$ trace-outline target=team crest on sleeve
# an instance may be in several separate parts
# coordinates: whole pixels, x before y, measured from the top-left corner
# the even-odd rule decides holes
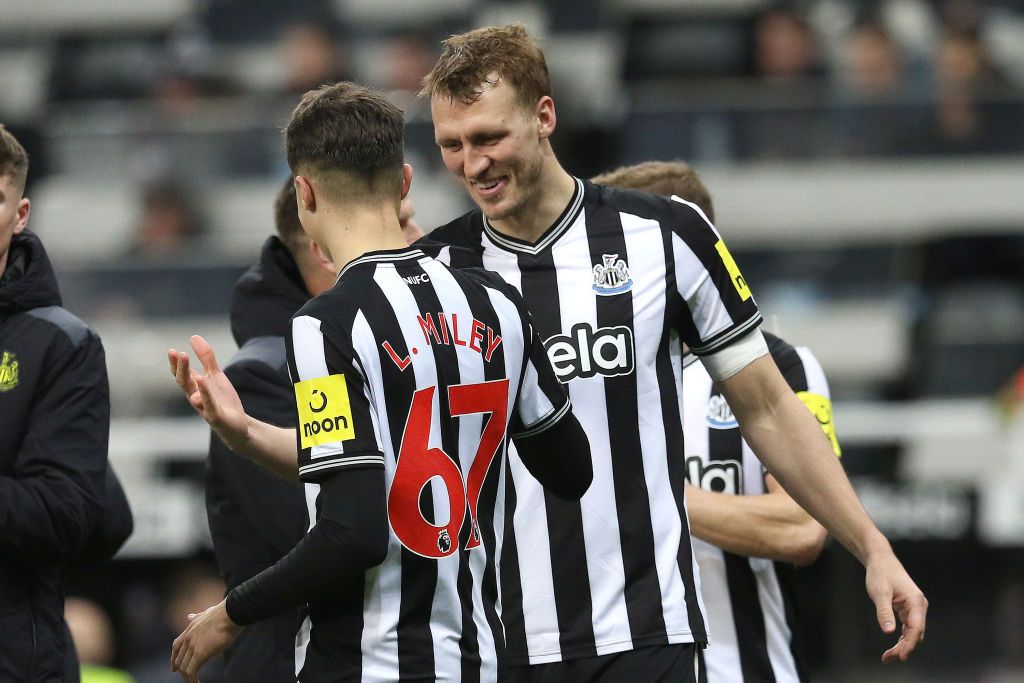
[[[306,448],[353,439],[355,435],[351,409],[345,375],[336,374],[302,381],[295,384],[295,389],[302,448]]]
[[[602,296],[611,296],[627,292],[633,288],[633,280],[630,275],[626,262],[618,257],[618,254],[602,254],[602,263],[593,266],[594,281],[592,288],[595,293]]]
[[[4,351],[0,357],[0,393],[6,392],[13,389],[18,385],[19,379],[19,363],[13,353]]]

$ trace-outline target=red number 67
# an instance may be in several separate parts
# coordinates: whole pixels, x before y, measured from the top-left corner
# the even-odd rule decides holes
[[[468,505],[472,531],[465,547],[470,550],[481,544],[477,515],[477,505],[483,481],[505,435],[508,412],[508,379],[450,386],[448,393],[451,416],[488,413],[479,444],[464,484],[460,470],[450,456],[440,449],[428,447],[435,386],[419,390],[414,395],[402,440],[397,466],[388,497],[388,513],[392,529],[402,544],[412,552],[429,558],[443,558],[455,552]],[[446,488],[449,505],[448,523],[442,526],[433,525],[423,517],[418,501],[424,488],[435,475],[441,477]]]

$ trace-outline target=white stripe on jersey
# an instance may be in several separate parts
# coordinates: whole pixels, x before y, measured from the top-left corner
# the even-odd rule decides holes
[[[578,379],[567,384],[577,418],[590,438],[593,473],[592,484],[581,500],[583,529],[593,611],[592,619],[598,655],[621,651],[623,643],[630,647],[631,636],[625,598],[625,578],[613,473],[605,387],[602,375],[588,379]],[[556,272],[558,293],[590,292],[594,281],[592,269],[578,267],[591,262],[590,246],[585,226],[585,219],[582,213],[575,224],[551,250]],[[564,295],[559,298],[561,320],[588,323],[592,329],[598,329],[596,297],[580,298]],[[531,656],[531,663],[545,661]]]
[[[387,553],[383,564],[366,572],[364,595],[363,626],[361,644],[363,681],[383,681],[397,678],[398,645],[394,630],[398,618],[401,595],[400,547],[396,546],[392,531]],[[364,316],[359,315],[351,334],[353,349],[373,349],[374,353],[360,354],[368,391],[375,396],[385,396],[375,336]],[[393,444],[387,411],[377,411],[379,442],[384,453],[396,453],[401,444]],[[384,457],[387,482],[393,479],[396,463],[393,457]]]
[[[670,540],[655,547],[655,559],[661,590],[664,615],[678,615],[678,605],[685,603],[685,588],[677,560],[681,535],[686,531],[678,514],[665,514],[675,509],[676,504],[665,459],[643,458],[643,465],[648,492],[654,538]],[[667,276],[660,229],[641,229],[653,221],[620,213],[631,269],[655,280],[665,280]],[[658,373],[653,365],[636,363],[638,420],[641,444],[660,443],[659,452],[667,452],[665,420],[660,410],[655,409],[661,402]],[[637,358],[655,358],[663,333],[663,316],[643,314],[648,307],[658,311],[664,304],[664,290],[647,288],[633,294],[633,328]],[[667,620],[666,629],[670,643],[689,641],[678,636],[691,636],[688,620],[683,619],[675,623]],[[698,601],[702,599],[700,591],[700,579],[694,572]]]

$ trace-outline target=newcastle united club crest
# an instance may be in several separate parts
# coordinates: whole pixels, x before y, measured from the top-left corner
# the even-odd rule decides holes
[[[619,294],[629,291],[633,286],[633,280],[630,275],[626,261],[618,258],[618,254],[602,254],[602,264],[595,264],[593,268],[594,281],[592,288],[595,293],[602,296],[610,296]]]

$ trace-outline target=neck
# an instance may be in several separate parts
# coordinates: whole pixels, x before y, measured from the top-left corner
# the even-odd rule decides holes
[[[575,190],[575,181],[571,175],[563,169],[553,154],[549,151],[534,195],[512,215],[502,219],[488,222],[499,232],[531,243],[536,241],[560,216],[570,201]]]
[[[398,207],[387,204],[367,207],[346,207],[344,211],[333,208],[327,209],[319,241],[322,246],[326,248],[339,272],[344,266],[368,252],[380,250],[399,249],[408,247],[401,228],[398,215]]]

